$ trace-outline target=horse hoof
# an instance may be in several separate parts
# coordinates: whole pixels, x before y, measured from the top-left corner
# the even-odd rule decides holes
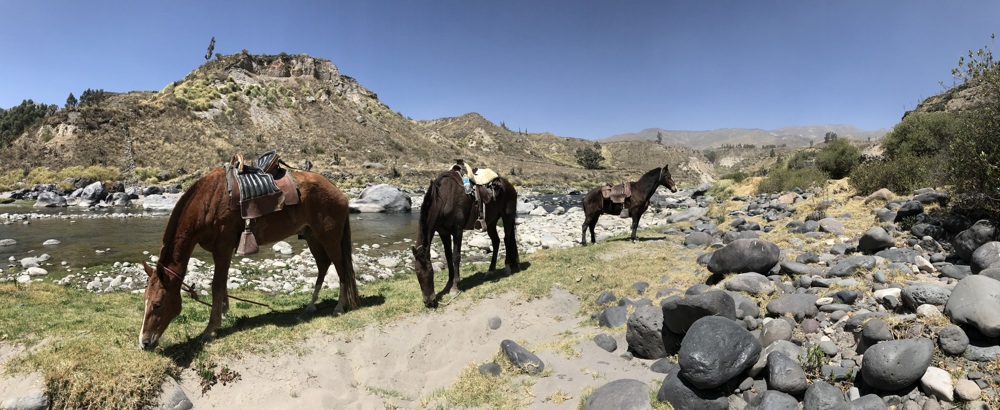
[[[333,312],[333,316],[339,316],[343,314],[344,314],[345,311],[343,307],[338,305],[334,310]]]

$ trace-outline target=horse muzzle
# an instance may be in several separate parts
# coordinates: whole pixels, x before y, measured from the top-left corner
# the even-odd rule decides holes
[[[157,346],[159,338],[157,335],[149,334],[151,335],[140,335],[139,342],[139,346],[141,350],[151,350]]]

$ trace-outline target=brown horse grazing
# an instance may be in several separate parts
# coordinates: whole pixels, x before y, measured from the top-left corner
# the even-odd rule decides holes
[[[583,231],[581,245],[586,246],[587,232],[589,228],[592,243],[596,242],[594,231],[600,214],[621,214],[624,206],[628,206],[628,214],[632,219],[630,239],[634,242],[637,238],[636,231],[641,217],[648,207],[650,199],[660,185],[667,187],[672,192],[678,191],[668,169],[668,164],[661,168],[655,168],[647,172],[636,181],[627,183],[631,191],[631,196],[622,204],[612,202],[610,198],[604,198],[601,187],[596,187],[588,192],[582,200],[585,217],[582,227]]]
[[[434,291],[433,274],[430,258],[430,244],[436,231],[440,237],[443,245],[450,278],[441,293],[459,293],[460,265],[463,230],[471,229],[478,212],[473,207],[474,200],[471,195],[466,194],[461,175],[453,170],[443,173],[430,183],[422,204],[416,243],[412,250],[415,260],[416,275],[423,294],[423,302],[426,307],[438,307],[438,298]],[[496,198],[486,205],[485,218],[488,234],[492,243],[492,256],[489,271],[495,271],[499,245],[499,236],[496,223],[502,218],[505,233],[504,242],[506,251],[505,264],[512,272],[519,270],[519,258],[515,234],[517,193],[514,187],[505,178],[499,177],[492,183],[498,187]]]
[[[180,198],[170,216],[164,234],[162,247],[155,268],[145,265],[149,280],[144,296],[144,316],[139,336],[139,345],[143,350],[154,347],[172,320],[180,313],[182,305],[181,291],[189,260],[196,244],[212,254],[215,267],[212,283],[212,307],[209,323],[200,336],[203,341],[211,340],[220,326],[223,313],[228,309],[227,280],[230,264],[245,226],[239,210],[231,210],[225,169],[220,168],[210,172],[192,185]],[[361,305],[353,268],[347,196],[324,177],[310,172],[295,172],[291,173],[299,192],[299,204],[286,206],[283,210],[254,219],[251,228],[258,242],[264,244],[276,242],[296,233],[304,237],[317,263],[318,275],[312,299],[306,310],[314,312],[317,296],[332,261],[340,280],[340,292],[335,314]]]

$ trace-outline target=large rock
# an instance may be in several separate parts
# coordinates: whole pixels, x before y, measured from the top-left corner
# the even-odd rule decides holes
[[[80,206],[87,207],[94,205],[105,199],[107,192],[102,183],[99,181],[91,184],[84,188],[80,196]]]
[[[970,263],[970,269],[973,274],[977,274],[986,269],[993,267],[1000,267],[1000,242],[996,241],[991,241],[982,245],[975,250],[971,256]]]
[[[691,326],[681,344],[678,360],[681,376],[700,389],[712,389],[723,385],[756,363],[762,349],[759,341],[740,323],[722,317],[708,316],[700,319]]]
[[[661,305],[664,322],[664,327],[675,334],[682,335],[686,333],[693,323],[705,316],[720,316],[732,320],[736,319],[736,308],[734,299],[724,291],[711,291],[698,295],[693,295],[683,298],[676,297],[666,299]]]
[[[714,275],[722,275],[730,273],[737,273],[754,272],[766,274],[779,262],[780,251],[779,247],[773,243],[760,239],[739,239],[730,243],[713,253],[707,267]]]
[[[619,379],[606,384],[593,391],[588,397],[580,409],[587,410],[619,409],[624,410],[640,410],[653,409],[649,397],[649,386],[645,383],[641,381],[632,379]]]
[[[803,399],[803,410],[826,410],[841,409],[846,410],[848,407],[846,398],[841,390],[825,381],[821,380],[814,380],[813,384],[807,389]]]
[[[980,220],[967,229],[959,233],[953,238],[952,242],[955,252],[962,260],[971,261],[973,252],[984,244],[993,240],[996,233],[996,229],[989,220]]]
[[[662,402],[668,402],[675,410],[729,410],[729,405],[726,395],[719,390],[703,390],[698,388],[679,374],[680,366],[674,366],[666,375],[657,394],[657,399]]]
[[[945,306],[945,313],[956,324],[973,326],[983,334],[989,337],[1000,337],[1000,281],[982,275],[970,275],[960,281],[954,288],[948,301]]]
[[[744,292],[753,296],[758,296],[769,295],[775,291],[775,285],[765,276],[759,273],[753,272],[749,272],[736,275],[728,279],[723,284],[726,290],[737,292]]]
[[[892,236],[888,234],[884,228],[876,226],[871,228],[863,234],[861,238],[859,239],[858,250],[866,254],[870,254],[889,248],[894,245],[894,240]]]
[[[775,351],[767,354],[768,382],[768,388],[792,395],[797,395],[806,391],[808,387],[807,378],[800,364],[781,351]]]
[[[932,340],[925,338],[916,338],[881,342],[867,349],[863,358],[861,372],[866,384],[875,389],[885,391],[897,391],[907,387],[919,380],[925,373],[930,364],[935,346]]]
[[[629,351],[636,357],[643,359],[658,359],[667,356],[662,338],[663,316],[662,308],[655,306],[643,306],[636,309],[627,322],[626,339]]]
[[[501,350],[514,366],[529,374],[536,374],[541,373],[544,369],[544,364],[538,356],[511,340],[507,339],[501,342]]]
[[[357,213],[411,212],[411,201],[410,197],[392,185],[384,184],[374,185],[363,190],[359,199],[351,200],[349,204],[350,212]]]
[[[789,314],[798,321],[807,317],[816,317],[818,310],[816,303],[820,296],[812,294],[788,294],[777,298],[768,302],[765,308],[769,316],[776,317],[784,316]]]
[[[37,208],[52,207],[67,207],[67,202],[66,198],[52,191],[44,191],[39,194],[33,207]]]
[[[910,309],[915,311],[917,307],[923,304],[940,305],[945,305],[949,299],[951,291],[943,286],[933,283],[917,283],[907,286],[902,291],[902,298],[905,305]]]
[[[907,218],[914,217],[924,212],[924,208],[922,202],[911,200],[906,202],[897,210],[897,214],[895,218],[894,222],[898,222],[902,221]]]
[[[876,263],[876,259],[872,256],[860,255],[855,256],[851,256],[843,259],[829,269],[826,274],[827,276],[838,277],[844,277],[853,275],[858,272],[864,270],[869,270],[875,267]]]

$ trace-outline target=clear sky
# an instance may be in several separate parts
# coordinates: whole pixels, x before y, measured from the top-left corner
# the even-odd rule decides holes
[[[994,0],[952,1],[929,0],[649,1],[568,0],[324,1],[100,1],[0,0],[0,108],[11,108],[25,99],[63,106],[71,91],[77,98],[87,88],[117,92],[160,89],[202,65],[210,38],[216,38],[215,53],[232,54],[245,49],[254,54],[303,53],[332,61],[342,73],[355,78],[394,110],[414,119],[433,119],[475,112],[513,129],[592,139],[649,128],[704,130],[720,128],[778,128],[792,125],[851,124],[867,130],[893,127],[907,109],[952,84],[951,70],[966,51],[991,44],[990,34],[1000,31],[1000,2]]]

